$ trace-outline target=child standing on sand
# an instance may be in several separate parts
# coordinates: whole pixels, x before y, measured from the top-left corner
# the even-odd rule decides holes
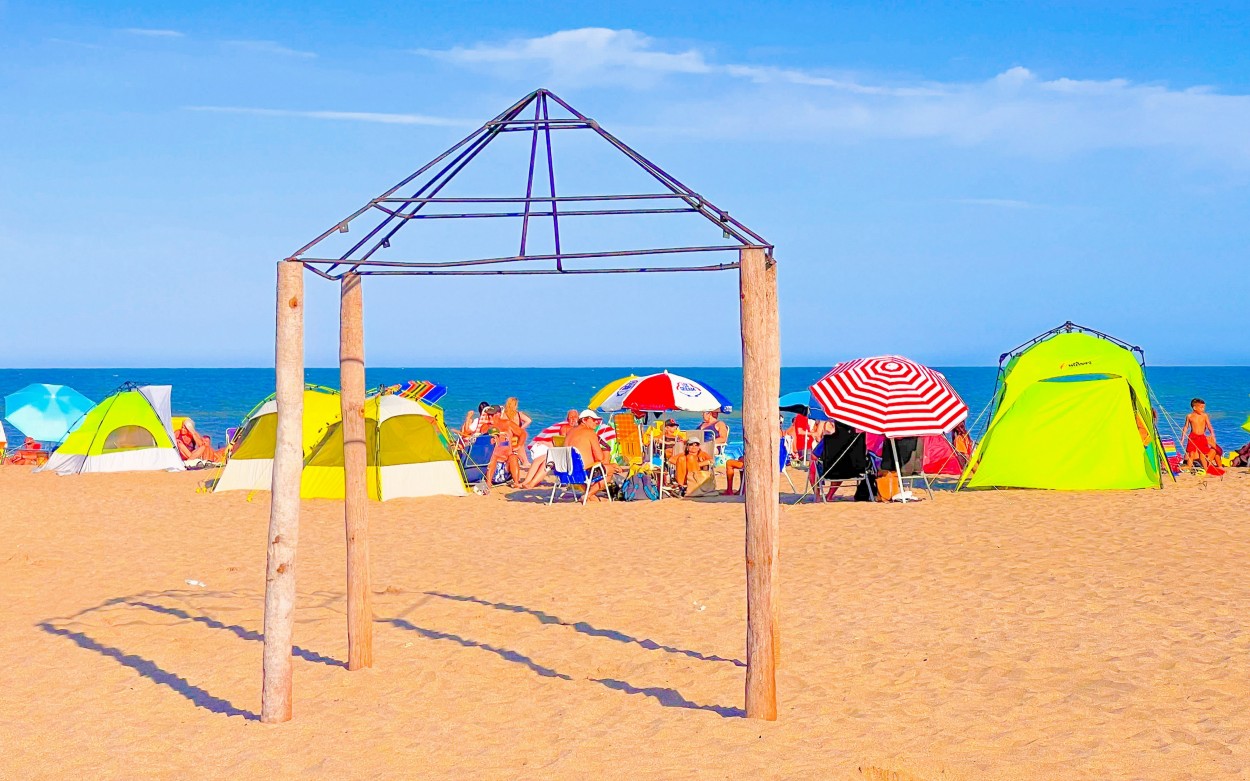
[[[1205,409],[1205,402],[1200,398],[1193,398],[1191,402],[1191,413],[1187,415],[1181,437],[1186,444],[1186,459],[1192,467],[1200,463],[1204,469],[1210,469],[1212,453],[1219,453],[1215,438],[1215,433]]]

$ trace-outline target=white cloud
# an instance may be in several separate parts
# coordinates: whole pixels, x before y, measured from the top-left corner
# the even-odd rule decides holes
[[[185,33],[176,30],[168,29],[146,28],[127,28],[122,31],[128,34],[147,37],[168,38],[178,38],[185,37]]]
[[[420,53],[461,65],[490,69],[501,77],[576,87],[650,87],[665,79],[672,89],[657,112],[666,132],[773,139],[804,135],[842,143],[878,139],[931,139],[957,145],[994,147],[1022,154],[1060,156],[1102,149],[1166,149],[1196,158],[1250,164],[1250,95],[1223,94],[1209,87],[1176,88],[1117,79],[1043,78],[1019,65],[980,81],[946,82],[868,77],[834,70],[720,62],[696,46],[669,46],[638,31],[585,28],[498,43],[483,43]]]
[[[665,74],[704,74],[712,71],[701,53],[693,49],[670,52],[658,50],[654,39],[632,30],[616,30],[604,28],[581,28],[533,38],[517,39],[500,45],[482,44],[445,50],[417,50],[421,54],[456,63],[495,67],[503,72],[514,71],[518,63],[535,66],[546,72],[544,76],[564,84],[646,84]]]
[[[262,108],[222,106],[186,106],[185,110],[201,112],[237,114],[281,118],[296,118],[393,124],[456,127],[475,127],[478,123],[464,120],[417,114],[342,111],[324,110],[293,110]]]
[[[303,58],[313,58],[317,56],[315,52],[297,50],[286,46],[274,41],[266,40],[230,40],[221,42],[224,46],[234,49],[253,53]]]

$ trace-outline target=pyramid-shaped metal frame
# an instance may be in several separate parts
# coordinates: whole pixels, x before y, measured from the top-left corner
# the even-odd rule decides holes
[[[738,267],[737,259],[720,263],[678,266],[579,267],[579,262],[607,258],[647,258],[677,254],[735,251],[745,247],[765,248],[771,262],[772,244],[641,155],[547,89],[535,90],[444,152],[288,257],[326,279],[337,280],[350,273],[362,275],[475,275],[580,274],[730,270]],[[674,214],[699,213],[733,244],[569,253],[562,250],[559,219],[585,216]],[[516,255],[471,259],[428,261],[379,260],[375,257],[403,226],[423,219],[505,218],[521,220],[519,251]],[[658,182],[665,192],[598,195],[557,196],[551,133],[558,130],[593,131]],[[528,177],[523,197],[439,197],[439,193],[492,141],[509,131],[531,134]],[[379,211],[382,219],[338,258],[305,256],[334,233],[348,233],[351,223]],[[542,254],[526,253],[533,219],[549,219],[552,227],[554,252]],[[491,211],[426,212],[426,206],[438,204],[462,209],[483,208]],[[534,191],[539,179],[545,177],[547,194],[537,196]],[[552,101],[569,116],[551,117]],[[396,193],[406,187],[415,187],[407,198]]]

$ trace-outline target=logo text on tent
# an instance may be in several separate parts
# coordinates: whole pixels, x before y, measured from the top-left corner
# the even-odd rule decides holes
[[[1061,369],[1088,366],[1092,365],[1092,361],[1087,360],[1085,361],[1075,361],[1064,364],[1061,363],[1059,368]]]

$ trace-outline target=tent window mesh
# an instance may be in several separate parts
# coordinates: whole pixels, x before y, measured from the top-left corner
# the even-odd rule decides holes
[[[155,448],[156,444],[153,434],[144,427],[135,425],[128,425],[117,428],[110,433],[105,440],[103,447],[104,453],[150,448]]]

